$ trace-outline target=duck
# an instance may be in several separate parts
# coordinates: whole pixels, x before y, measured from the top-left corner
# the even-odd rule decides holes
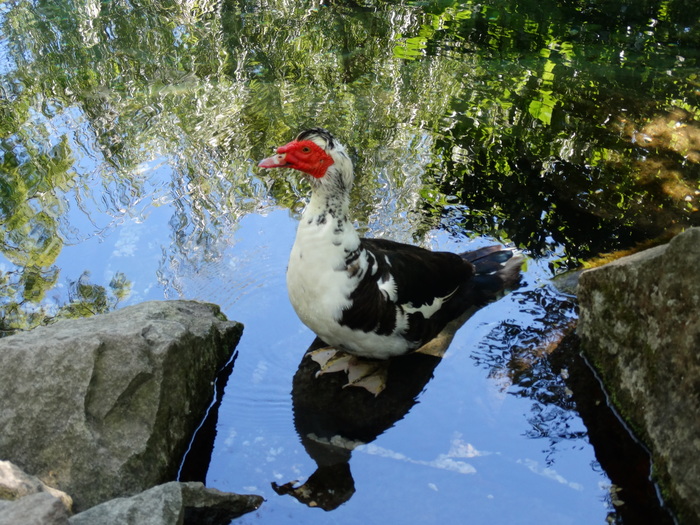
[[[277,148],[274,154],[257,163],[263,169],[289,168],[302,173],[311,184],[311,197],[301,216],[287,266],[286,281],[290,301],[299,319],[328,346],[315,352],[314,358],[320,365],[319,375],[342,370],[348,373],[349,386],[362,386],[377,395],[383,387],[384,380],[367,382],[379,363],[417,351],[433,339],[452,321],[468,311],[478,309],[518,286],[523,258],[516,250],[498,245],[488,246],[461,254],[427,249],[386,239],[361,237],[355,228],[350,210],[350,197],[354,179],[353,163],[344,145],[325,128],[315,127],[301,132],[290,142]]]

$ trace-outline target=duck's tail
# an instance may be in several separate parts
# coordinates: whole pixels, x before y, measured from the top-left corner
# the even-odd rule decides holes
[[[476,275],[473,280],[475,289],[482,297],[480,302],[484,304],[496,300],[511,291],[519,287],[522,276],[521,271],[524,260],[522,253],[514,249],[505,248],[499,245],[493,245],[460,254],[461,257],[473,264],[476,270]]]

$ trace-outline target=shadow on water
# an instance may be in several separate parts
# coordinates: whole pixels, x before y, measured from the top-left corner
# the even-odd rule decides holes
[[[219,412],[227,383],[234,367],[238,352],[234,352],[230,360],[218,373],[214,383],[213,400],[200,425],[195,432],[184,456],[178,474],[178,480],[185,482],[190,481],[205,482],[211,459],[216,437],[216,427],[219,417]]]
[[[650,453],[639,441],[634,438],[627,427],[610,407],[608,400],[595,373],[588,362],[581,356],[578,338],[573,334],[567,334],[548,357],[554,369],[567,369],[568,373],[565,381],[571,393],[570,397],[575,409],[586,426],[588,437],[593,446],[597,460],[608,475],[613,485],[611,492],[612,503],[616,510],[615,523],[628,524],[653,523],[657,525],[669,525],[675,523],[674,517],[668,508],[662,505],[657,486],[651,482],[651,468]]]

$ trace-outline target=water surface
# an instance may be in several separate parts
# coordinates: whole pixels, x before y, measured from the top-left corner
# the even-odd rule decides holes
[[[596,410],[606,402],[575,350],[555,350],[562,334],[575,318],[575,299],[553,287],[552,278],[600,254],[662,239],[698,222],[700,131],[698,126],[700,7],[679,0],[574,4],[567,2],[336,2],[176,1],[9,1],[0,4],[0,326],[6,335],[58,318],[91,315],[146,300],[186,298],[219,303],[228,317],[246,324],[229,377],[220,378],[221,400],[210,463],[198,467],[209,487],[262,494],[268,499],[259,511],[240,520],[252,523],[373,523],[383,520],[417,523],[634,523],[634,516],[663,516],[643,459],[607,453],[625,440],[613,417]],[[328,428],[328,407],[308,408],[309,400],[324,400],[333,384],[305,382],[303,356],[314,337],[295,317],[286,295],[284,273],[298,217],[309,191],[295,173],[260,174],[254,164],[303,129],[318,124],[331,130],[349,147],[357,170],[352,206],[360,232],[439,249],[462,251],[496,242],[514,245],[528,255],[522,288],[476,314],[458,333],[443,361],[403,365],[416,382],[388,408],[384,428],[358,430],[366,444],[333,451],[308,441],[308,429]],[[306,484],[329,453],[347,459],[329,473],[328,512],[273,490],[295,480]],[[365,410],[372,403],[343,396],[341,402]]]

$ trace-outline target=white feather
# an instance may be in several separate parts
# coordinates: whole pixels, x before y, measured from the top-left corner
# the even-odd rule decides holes
[[[449,300],[459,288],[455,288],[451,293],[443,297],[437,297],[429,304],[422,305],[418,307],[415,307],[409,304],[401,305],[402,310],[408,314],[417,313],[421,313],[425,319],[429,319],[433,315],[441,308],[445,301]]]
[[[396,301],[397,297],[397,286],[393,276],[389,275],[387,278],[383,278],[378,282],[378,287],[388,300],[392,301]]]

